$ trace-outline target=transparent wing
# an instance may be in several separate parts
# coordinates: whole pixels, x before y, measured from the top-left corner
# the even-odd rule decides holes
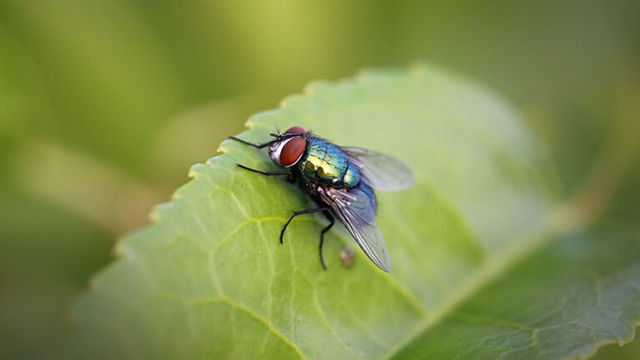
[[[349,147],[340,148],[350,157],[352,162],[359,170],[361,174],[365,178],[365,182],[373,188],[380,191],[397,191],[409,188],[414,184],[414,177],[410,169],[402,163],[386,155],[379,153],[359,148]]]
[[[378,227],[375,214],[375,200],[370,197],[365,192],[358,188],[354,188],[347,191],[332,189],[325,193],[321,193],[324,202],[330,205],[341,222],[342,222],[364,252],[374,264],[384,271],[389,273],[392,270],[391,261],[382,235]]]

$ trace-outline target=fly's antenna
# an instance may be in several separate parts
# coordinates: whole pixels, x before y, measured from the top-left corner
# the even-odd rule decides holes
[[[301,135],[297,133],[287,133],[283,134],[275,133],[270,133],[269,135],[276,138],[278,140],[282,140],[291,138],[298,137]]]
[[[276,127],[276,132],[274,133],[270,133],[270,136],[274,137],[278,139],[280,139],[284,136],[280,133],[279,127],[277,125]]]

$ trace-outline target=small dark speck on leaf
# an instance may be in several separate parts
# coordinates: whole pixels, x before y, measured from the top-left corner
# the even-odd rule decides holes
[[[348,245],[345,245],[340,251],[339,255],[341,260],[342,265],[346,268],[348,268],[352,267],[355,261],[355,252],[353,248]]]

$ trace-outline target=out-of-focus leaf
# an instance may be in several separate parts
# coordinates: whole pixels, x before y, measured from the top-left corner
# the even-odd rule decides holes
[[[108,263],[111,235],[46,202],[36,200],[15,188],[10,191],[0,189],[0,269],[0,359],[13,359],[41,358],[49,352],[71,328],[68,313],[68,304],[81,289],[86,286],[87,278],[98,269]]]
[[[160,41],[143,14],[133,2],[120,0],[104,1],[92,1],[64,0],[54,3],[26,0],[2,3],[7,32],[20,47],[29,61],[14,67],[14,71],[29,72],[29,80],[43,88],[44,95],[32,101],[31,107],[42,107],[49,110],[49,118],[43,119],[33,116],[31,133],[40,133],[61,138],[77,147],[83,148],[133,170],[144,159],[145,151],[159,125],[191,101],[186,100],[184,85],[177,70],[173,68]],[[50,128],[49,133],[39,129],[44,123]]]
[[[359,251],[354,268],[341,267],[338,249],[354,242],[339,231],[330,232],[324,248],[328,271],[322,271],[316,252],[321,223],[312,217],[295,219],[287,233],[283,247],[278,244],[278,233],[292,211],[308,207],[307,197],[293,185],[236,169],[235,162],[263,170],[275,167],[264,153],[231,141],[222,144],[224,154],[192,168],[193,180],[178,191],[174,201],[153,211],[154,225],[122,240],[117,249],[122,258],[100,273],[73,308],[77,327],[61,351],[64,358],[224,358],[323,359],[456,358],[560,358],[589,354],[601,344],[629,340],[640,311],[640,251],[637,235],[598,233],[569,234],[575,225],[571,210],[558,210],[554,177],[546,160],[516,114],[501,99],[483,87],[430,67],[406,72],[370,72],[337,84],[313,83],[305,95],[286,98],[281,109],[256,115],[250,119],[251,129],[240,136],[255,142],[267,140],[269,132],[298,124],[342,145],[361,146],[390,154],[409,164],[418,179],[414,187],[399,193],[379,193],[379,225],[387,241],[395,271],[389,275],[379,270]]]

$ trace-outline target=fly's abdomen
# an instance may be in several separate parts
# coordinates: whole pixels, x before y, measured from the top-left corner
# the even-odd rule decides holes
[[[358,171],[348,160],[345,154],[336,146],[325,142],[319,139],[309,138],[307,144],[306,156],[300,161],[299,168],[302,175],[309,179],[316,179],[335,186],[354,187],[360,180],[360,176]]]
[[[342,181],[346,187],[352,187],[358,184],[360,180],[360,175],[358,170],[350,163],[349,163],[346,171],[343,177]]]

